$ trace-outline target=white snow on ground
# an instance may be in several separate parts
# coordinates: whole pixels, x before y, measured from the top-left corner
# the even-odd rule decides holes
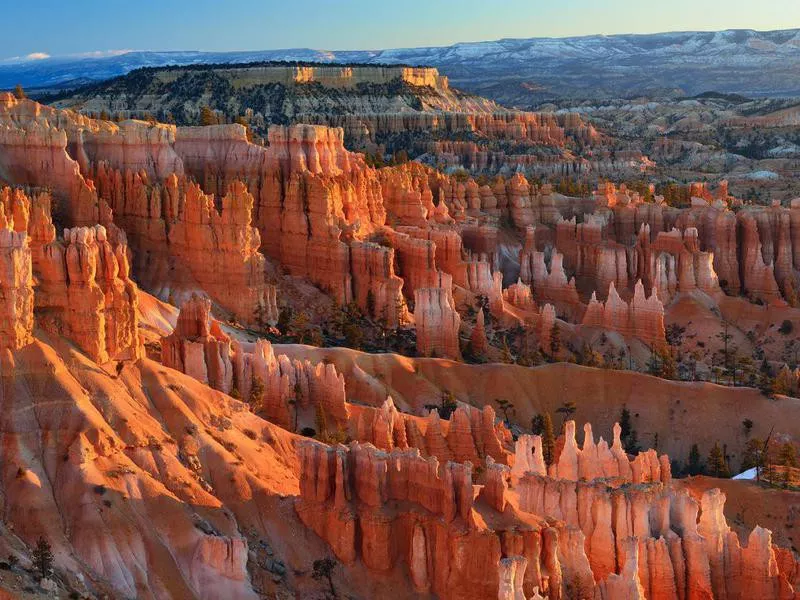
[[[731,478],[737,480],[755,480],[756,476],[757,469],[754,467],[743,472]]]
[[[776,180],[780,179],[780,175],[774,171],[764,170],[757,170],[759,171],[754,171],[740,175],[733,175],[728,179],[745,179],[757,181],[770,180]]]

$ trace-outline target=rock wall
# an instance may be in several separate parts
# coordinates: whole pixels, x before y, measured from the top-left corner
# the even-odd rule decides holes
[[[666,346],[664,319],[664,308],[655,290],[650,297],[646,297],[643,283],[639,280],[635,287],[634,295],[630,303],[626,303],[618,294],[613,282],[609,284],[609,290],[605,303],[599,302],[594,291],[581,323],[588,327],[599,327],[618,332],[627,337],[634,337],[655,348],[662,348]]]
[[[101,164],[97,168],[96,177],[102,196],[108,198],[116,221],[131,232],[138,258],[134,264],[138,278],[149,288],[166,298],[173,291],[202,289],[217,303],[245,323],[254,323],[260,315],[275,320],[274,308],[269,302],[265,280],[265,257],[258,251],[261,245],[259,231],[251,225],[254,199],[242,182],[234,181],[216,206],[214,195],[204,194],[199,185],[172,174],[161,184],[151,184],[146,174],[127,171],[124,175]]]
[[[64,230],[63,240],[51,240],[43,249],[41,262],[38,269],[39,281],[35,297],[35,307],[40,326],[69,338],[96,362],[102,363],[108,360],[134,360],[142,355],[142,347],[137,327],[138,288],[130,278],[126,239],[120,230],[112,230],[115,239],[111,240],[105,227],[98,225],[94,227],[82,227]]]
[[[434,356],[457,360],[461,358],[459,335],[461,319],[451,300],[447,288],[420,288],[415,291],[415,306],[414,315],[416,324],[417,342],[417,353],[421,356]]]
[[[313,364],[309,361],[292,360],[285,355],[275,355],[272,346],[268,341],[260,339],[248,349],[223,333],[217,321],[211,317],[211,301],[195,295],[182,305],[175,330],[162,340],[162,360],[165,365],[178,370],[216,389],[248,401],[254,410],[282,427],[293,431],[308,427],[319,427],[322,419],[329,433],[348,428],[349,410],[345,401],[345,388],[343,375],[337,372],[333,364],[321,363]]]
[[[14,231],[13,221],[8,222],[4,210],[0,210],[0,349],[16,350],[32,342],[34,296],[32,285],[32,258],[27,231]],[[5,209],[8,205],[4,203],[1,208]]]
[[[592,481],[598,479],[606,480],[615,486],[626,483],[641,483],[658,482],[669,484],[671,480],[671,469],[669,458],[665,455],[658,456],[653,449],[641,453],[631,460],[623,449],[620,438],[621,430],[619,424],[614,424],[612,446],[601,437],[595,444],[591,423],[584,424],[584,439],[582,447],[578,447],[575,435],[575,422],[571,420],[566,422],[563,437],[563,443],[557,444],[556,453],[550,466],[546,465],[542,449],[542,438],[537,435],[521,435],[515,443],[515,455],[512,473],[515,479],[521,479],[527,472],[556,479],[563,479],[571,481]]]
[[[398,411],[390,396],[379,408],[348,404],[351,419],[348,429],[351,438],[363,443],[370,443],[379,449],[387,451],[412,448],[418,450],[423,457],[433,456],[441,461],[454,460],[459,462],[472,461],[475,465],[488,456],[499,464],[509,464],[511,454],[510,449],[511,433],[497,418],[495,412],[490,405],[480,409],[460,403],[449,419],[441,419],[437,411],[433,409],[426,418],[412,416]]]

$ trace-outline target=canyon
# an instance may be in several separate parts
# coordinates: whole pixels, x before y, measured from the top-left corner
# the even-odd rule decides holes
[[[552,173],[579,173],[573,149],[608,141],[579,117],[516,111],[455,91],[434,68],[270,64],[152,69],[104,84],[71,109],[2,93],[0,99],[0,434],[3,438],[0,555],[12,555],[14,576],[79,597],[206,598],[308,597],[562,599],[800,598],[800,563],[794,538],[799,493],[788,461],[762,466],[788,473],[785,485],[688,475],[694,457],[722,455],[714,476],[746,464],[754,443],[772,439],[795,452],[800,440],[798,345],[800,326],[800,199],[759,204],[742,199],[726,182],[686,184],[687,205],[677,206],[657,190],[601,178],[594,159],[582,162],[597,180],[592,188],[571,191],[522,168],[529,161]],[[279,86],[310,109],[290,120],[250,114],[244,123],[177,124],[131,118],[154,108],[155,89],[183,97],[179,84],[216,76],[234,90]],[[53,548],[55,571],[35,578],[31,550],[42,537]],[[429,159],[375,161],[405,148],[424,143]],[[343,112],[322,109],[326,98],[369,105]],[[123,89],[144,77],[153,90],[132,100]],[[417,108],[389,111],[399,97]],[[93,118],[114,105],[119,119]],[[195,93],[193,112],[210,100]],[[19,592],[3,576],[0,591]]]

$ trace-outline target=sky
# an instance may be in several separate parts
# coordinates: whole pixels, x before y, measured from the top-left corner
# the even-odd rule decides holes
[[[448,45],[457,42],[530,37],[561,37],[578,35],[745,28],[762,30],[800,28],[800,0],[671,0],[663,2],[645,0],[215,0],[2,0],[4,21],[0,45],[0,60],[15,57],[43,58],[53,56],[128,50],[258,50],[305,47],[336,50]]]

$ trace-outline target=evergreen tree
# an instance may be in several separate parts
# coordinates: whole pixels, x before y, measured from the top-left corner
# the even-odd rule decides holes
[[[565,423],[573,416],[577,409],[575,402],[571,401],[566,401],[558,408],[556,412],[562,414],[562,431],[565,425]]]
[[[551,328],[550,335],[550,349],[551,357],[554,361],[560,352],[561,346],[560,331],[555,322]]]
[[[507,426],[510,426],[509,412],[514,413],[515,409],[512,403],[505,399],[495,399],[495,402],[498,406],[499,410],[503,413],[504,417],[504,421]]]
[[[795,449],[791,442],[786,442],[781,447],[778,456],[778,462],[781,466],[796,468],[797,466],[797,455]]]
[[[717,441],[712,448],[709,454],[708,461],[708,466],[707,470],[709,474],[715,477],[724,477],[722,478],[730,477],[730,473],[727,467],[724,454]]]
[[[32,556],[32,561],[41,578],[47,578],[52,574],[54,558],[50,544],[44,537],[39,537],[36,546],[33,551]]]
[[[15,98],[20,99],[25,99],[27,96],[21,84],[17,84],[15,88],[14,93]]]
[[[288,403],[293,406],[294,410],[294,424],[293,431],[297,431],[298,422],[298,418],[299,406],[302,400],[302,387],[299,380],[295,382],[293,391],[294,393],[294,397],[289,399]]]
[[[335,598],[337,597],[332,578],[332,574],[337,564],[336,560],[329,558],[315,560],[313,564],[312,578],[316,580],[326,580],[329,586],[331,596]]]
[[[637,454],[641,449],[638,443],[638,435],[633,427],[631,419],[631,414],[627,407],[623,407],[620,416],[619,422],[621,430],[620,435],[620,440],[627,454]]]
[[[367,291],[366,302],[366,307],[367,315],[371,318],[375,318],[376,308],[376,302],[375,295],[371,289]]]
[[[701,460],[699,449],[697,444],[693,444],[690,450],[686,471],[688,475],[697,475],[702,474],[704,470],[704,466]]]
[[[543,417],[542,449],[544,461],[548,466],[553,463],[555,456],[555,440],[552,421],[550,414],[546,412]]]
[[[260,411],[263,405],[263,399],[265,391],[264,383],[259,376],[254,376],[252,379],[251,388],[248,400],[248,404],[253,412],[257,412]]]
[[[531,418],[531,429],[533,435],[543,435],[544,431],[544,417],[542,414],[538,414]]]
[[[215,125],[219,123],[216,115],[212,109],[209,106],[205,105],[200,108],[200,124],[203,126]]]
[[[764,442],[758,438],[750,438],[747,442],[742,457],[741,470],[745,471],[754,467],[763,468],[764,464],[763,450]]]

